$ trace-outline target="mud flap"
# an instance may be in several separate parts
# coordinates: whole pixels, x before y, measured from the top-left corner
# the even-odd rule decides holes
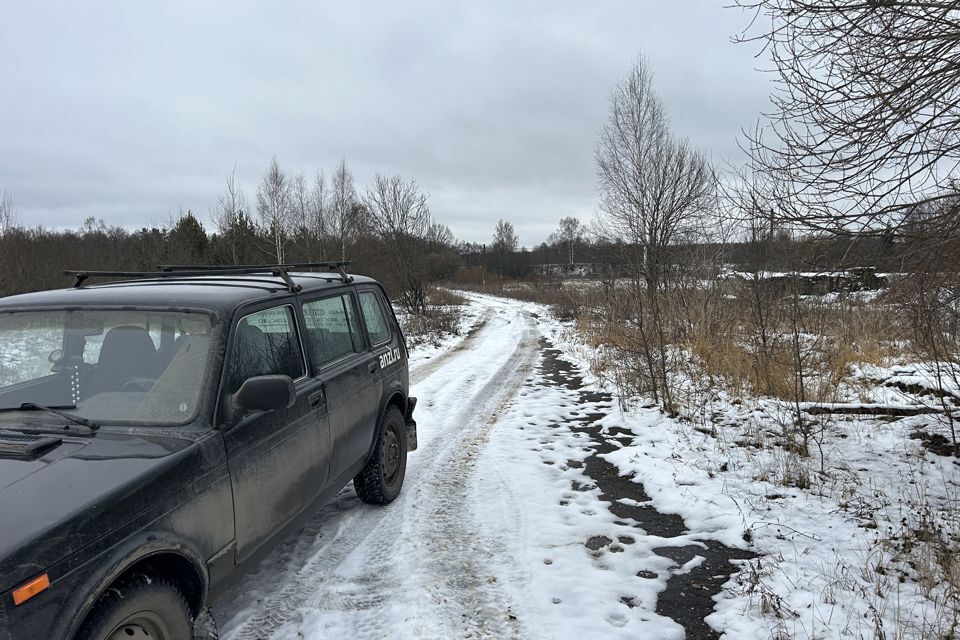
[[[209,608],[204,607],[194,621],[193,640],[219,640],[219,635],[217,625]]]
[[[417,403],[417,398],[411,396],[408,400],[407,410],[405,417],[405,424],[407,444],[407,452],[416,450],[418,445],[417,440],[417,425],[412,416]]]

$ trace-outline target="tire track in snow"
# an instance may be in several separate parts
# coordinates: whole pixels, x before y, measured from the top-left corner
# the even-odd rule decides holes
[[[468,489],[468,480],[473,473],[475,456],[487,443],[489,433],[502,409],[512,401],[533,366],[537,352],[530,317],[523,317],[523,332],[514,352],[501,370],[501,374],[489,380],[475,397],[472,406],[466,407],[455,419],[463,424],[462,437],[446,464],[433,468],[429,484],[431,491],[422,495],[413,513],[420,525],[417,535],[411,539],[417,548],[421,566],[418,609],[429,614],[428,621],[436,623],[433,629],[427,629],[429,637],[496,638],[520,637],[520,625],[512,613],[512,604],[506,594],[495,586],[486,567],[493,559],[502,556],[503,545],[483,533],[471,511],[472,505]],[[509,495],[513,490],[502,480],[498,483],[504,494]]]
[[[481,318],[479,322],[469,331],[464,339],[450,350],[431,360],[426,362],[410,371],[410,384],[414,385],[420,383],[449,361],[463,352],[471,349],[477,341],[477,336],[487,325],[493,316],[493,310],[488,310]]]
[[[511,619],[508,598],[489,582],[482,569],[484,559],[496,555],[498,549],[480,533],[470,512],[466,487],[475,453],[481,448],[499,410],[512,400],[532,366],[537,354],[531,318],[520,313],[518,307],[489,299],[484,324],[448,357],[430,364],[429,374],[421,374],[420,407],[421,447],[409,460],[404,490],[394,503],[381,509],[361,505],[349,486],[307,526],[305,533],[313,537],[305,546],[298,540],[293,551],[271,553],[261,564],[274,579],[274,588],[253,603],[248,595],[246,608],[226,605],[217,614],[221,620],[229,620],[221,635],[227,640],[258,640],[274,637],[295,637],[321,628],[329,637],[385,637],[392,624],[402,624],[413,632],[432,637],[510,637],[519,634],[516,619]],[[263,591],[258,582],[245,586],[243,581],[230,592]]]
[[[464,488],[472,471],[472,456],[483,443],[492,421],[486,419],[515,394],[534,356],[529,319],[524,319],[521,340],[507,361],[476,391],[476,372],[462,378],[461,386],[443,396],[438,393],[430,402],[460,400],[460,410],[445,414],[449,424],[442,434],[443,448],[435,447],[429,453],[431,464],[418,472],[415,496],[400,495],[405,504],[397,516],[381,522],[375,534],[365,539],[337,569],[336,575],[306,601],[305,609],[324,612],[324,634],[334,637],[385,637],[390,631],[385,621],[401,619],[404,628],[425,637],[510,637],[514,624],[505,613],[511,605],[488,581],[481,560],[496,554],[478,532],[464,506],[470,507]],[[472,390],[472,403],[462,404],[463,389]],[[493,326],[510,328],[511,321],[499,317]],[[350,607],[356,602],[374,603],[378,606]]]

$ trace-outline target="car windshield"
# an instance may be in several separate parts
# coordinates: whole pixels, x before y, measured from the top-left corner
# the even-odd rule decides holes
[[[82,310],[37,310],[0,313],[0,409],[8,409],[31,403],[56,408],[101,423],[183,423],[193,416],[197,408],[208,364],[213,323],[209,314],[195,312],[124,309],[86,309]],[[21,412],[0,411],[0,422],[26,419]]]

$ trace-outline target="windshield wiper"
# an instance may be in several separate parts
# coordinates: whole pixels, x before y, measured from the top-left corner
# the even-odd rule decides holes
[[[69,414],[61,410],[68,409],[73,409],[77,405],[71,405],[45,406],[30,402],[26,402],[14,407],[0,407],[0,412],[11,411],[46,411],[64,418],[72,422],[86,427],[93,431],[99,430],[98,424],[86,418]]]

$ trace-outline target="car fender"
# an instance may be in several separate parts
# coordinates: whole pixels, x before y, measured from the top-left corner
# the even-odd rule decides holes
[[[394,380],[389,383],[385,383],[380,406],[377,415],[377,420],[373,438],[369,446],[366,458],[368,459],[373,453],[380,435],[380,429],[383,419],[388,408],[392,404],[399,404],[400,410],[402,414],[406,413],[408,399],[404,393],[402,383],[398,380]]]
[[[64,577],[83,575],[83,580],[65,580],[72,592],[61,612],[71,614],[64,615],[56,622],[54,637],[71,638],[78,632],[80,626],[102,594],[123,574],[138,563],[151,557],[168,553],[177,555],[189,562],[197,573],[201,586],[200,603],[206,600],[209,583],[209,576],[205,561],[189,542],[168,531],[143,530],[138,532],[121,543],[91,560]]]

